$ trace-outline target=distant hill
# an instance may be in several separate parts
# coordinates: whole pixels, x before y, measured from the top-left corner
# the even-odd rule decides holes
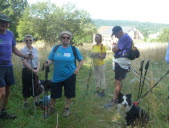
[[[157,32],[161,32],[163,30],[161,29],[168,28],[169,28],[169,24],[161,24],[157,23],[143,22],[134,21],[120,20],[107,20],[97,19],[93,19],[93,21],[98,28],[101,26],[117,26],[115,25],[122,26],[134,26],[141,32],[142,32],[145,37],[146,37],[150,34],[157,33]]]

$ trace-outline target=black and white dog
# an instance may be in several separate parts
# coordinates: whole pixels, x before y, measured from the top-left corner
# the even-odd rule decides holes
[[[120,114],[124,113],[125,114],[126,126],[139,126],[143,127],[148,123],[149,119],[149,115],[141,108],[137,106],[132,103],[132,95],[130,94],[122,95],[124,94],[120,93],[118,99],[118,110],[120,113]]]

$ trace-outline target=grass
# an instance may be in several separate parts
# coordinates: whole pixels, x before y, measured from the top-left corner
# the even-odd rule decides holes
[[[84,57],[85,62],[77,77],[76,92],[76,98],[74,98],[71,107],[71,115],[67,118],[63,118],[62,116],[64,104],[64,97],[58,100],[56,106],[59,117],[59,128],[114,128],[123,127],[123,121],[118,118],[118,113],[116,112],[116,108],[108,109],[103,108],[103,105],[110,101],[112,97],[114,88],[113,79],[114,81],[114,73],[112,70],[112,57],[113,55],[111,51],[107,51],[106,66],[106,81],[107,87],[106,92],[106,96],[102,98],[93,93],[95,89],[95,84],[94,79],[92,74],[89,81],[88,80],[91,61],[89,57],[89,52],[92,45],[84,45],[79,48]],[[16,80],[17,85],[12,86],[10,98],[8,106],[8,111],[17,115],[17,120],[0,120],[0,128],[56,128],[56,114],[51,115],[49,118],[45,119],[42,118],[43,111],[37,108],[36,116],[34,116],[33,102],[33,98],[30,98],[29,101],[31,105],[30,109],[26,110],[23,107],[22,87],[21,82],[21,62],[19,58],[13,55],[13,61]],[[168,75],[153,89],[152,93],[149,93],[145,98],[141,100],[140,105],[144,109],[149,112],[151,119],[147,127],[150,128],[169,128],[169,106],[167,98],[169,94],[168,89]],[[146,60],[144,61],[150,60],[149,68],[147,74],[147,78],[151,81],[150,85],[147,81],[146,83],[149,87],[145,86],[143,94],[151,87],[165,74],[168,69],[168,65],[164,60],[166,49],[166,45],[162,47],[159,43],[158,47],[140,48],[141,56],[137,59],[132,62],[132,67],[138,72],[139,67],[141,60]],[[130,71],[127,75],[127,78],[123,82],[123,93],[131,93],[133,98],[133,102],[137,100],[137,96],[139,80],[134,73]],[[44,48],[39,48],[41,64],[46,60],[51,47],[46,47]],[[45,73],[41,71],[39,75],[40,79],[44,79]],[[48,78],[51,78],[52,74],[52,66],[51,71]],[[87,83],[89,82],[89,90],[87,90]],[[23,47],[23,45],[18,45],[18,48]]]

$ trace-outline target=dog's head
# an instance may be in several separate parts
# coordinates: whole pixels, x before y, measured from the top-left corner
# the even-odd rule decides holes
[[[122,93],[119,93],[118,100],[118,105],[123,108],[127,110],[125,111],[129,111],[132,105],[132,98],[131,100],[132,96],[131,94],[127,94],[123,95]]]

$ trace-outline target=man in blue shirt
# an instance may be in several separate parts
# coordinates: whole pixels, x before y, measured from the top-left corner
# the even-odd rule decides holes
[[[132,47],[132,41],[131,37],[127,34],[125,34],[120,26],[115,26],[112,30],[112,36],[115,35],[115,37],[119,39],[117,44],[114,44],[112,48],[113,53],[114,52],[113,69],[115,72],[115,91],[113,99],[111,104],[104,105],[106,106],[104,107],[110,107],[114,105],[112,104],[116,104],[118,99],[118,96],[122,88],[122,80],[125,79],[127,73],[129,69],[130,64],[131,64],[129,59],[127,57],[128,52]]]
[[[27,56],[21,53],[16,47],[16,42],[14,36],[12,32],[7,30],[9,26],[10,21],[8,16],[1,14],[0,15],[0,119],[14,119],[17,117],[14,115],[12,115],[6,112],[6,107],[8,102],[8,98],[10,93],[10,86],[15,84],[15,82],[13,70],[12,61],[12,53],[16,54],[16,55],[27,59],[31,57],[28,54]]]

